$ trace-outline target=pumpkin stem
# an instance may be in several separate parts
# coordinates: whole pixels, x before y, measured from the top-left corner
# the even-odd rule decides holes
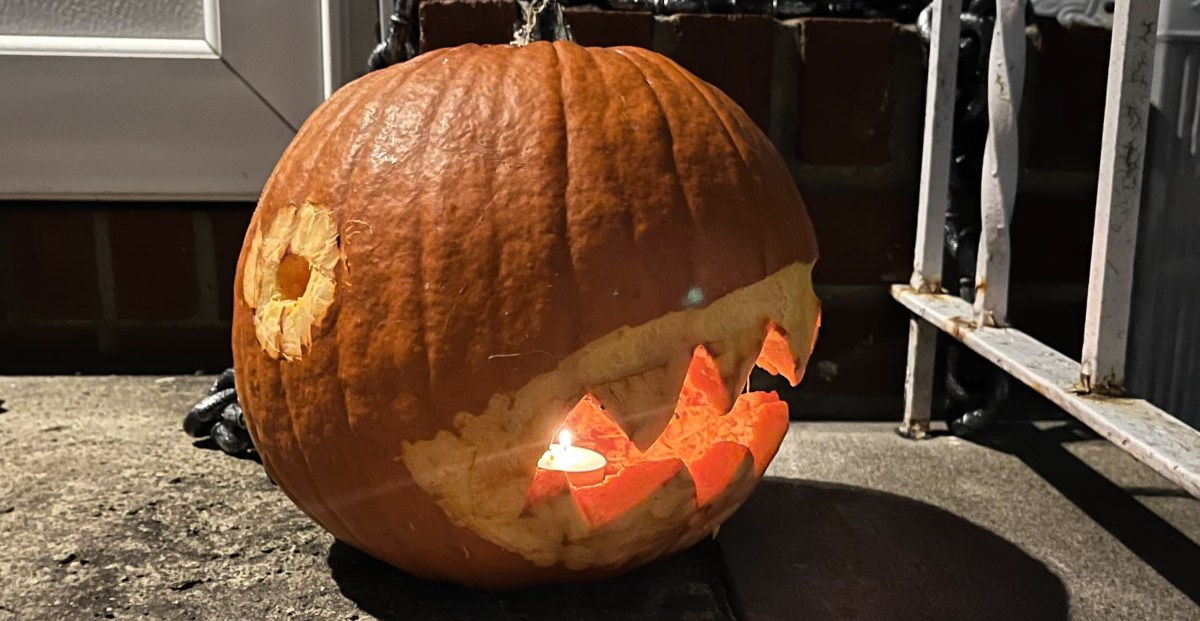
[[[518,0],[524,15],[524,24],[517,30],[512,44],[520,48],[534,41],[553,41],[560,40],[573,41],[572,34],[563,14],[562,8],[558,0]]]

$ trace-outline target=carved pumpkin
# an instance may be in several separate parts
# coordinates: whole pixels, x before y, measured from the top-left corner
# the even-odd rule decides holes
[[[787,168],[762,132],[725,95],[656,53],[634,48],[601,49],[541,42],[522,47],[468,46],[431,53],[368,75],[341,89],[307,121],[278,164],[257,207],[239,263],[234,328],[234,362],[249,429],[269,473],[300,508],[341,540],[418,576],[492,589],[599,578],[672,554],[710,535],[750,494],[787,431],[787,407],[772,393],[742,393],[754,363],[797,383],[812,348],[820,309],[809,280],[817,249],[808,216]],[[537,463],[563,429],[608,460],[600,480],[581,485]]]

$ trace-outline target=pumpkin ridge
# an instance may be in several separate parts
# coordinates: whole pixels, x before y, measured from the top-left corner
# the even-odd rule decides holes
[[[626,192],[626,185],[619,170],[614,177],[609,170],[605,176],[615,184],[615,188],[610,188],[614,195],[620,196],[621,207],[617,215],[621,225],[621,239],[627,239],[630,245],[636,248],[639,242],[637,232],[634,201],[629,198]],[[611,53],[605,48],[585,48],[587,62],[595,69],[590,73],[599,84],[599,92],[604,94],[605,112],[611,109],[613,87],[610,83],[602,61]],[[607,115],[602,113],[603,141],[605,148],[618,153],[622,145],[614,145],[610,139]],[[587,336],[581,330],[579,337],[581,341]],[[579,295],[584,296],[581,289]]]
[[[277,443],[265,439],[276,435],[269,433],[269,429],[277,427],[276,423],[262,423],[253,416],[246,415],[247,428],[257,449],[261,452],[262,461],[266,470],[288,497],[309,517],[333,532],[339,525],[325,526],[327,514],[323,511],[324,507],[314,508],[311,502],[304,502],[304,495],[298,491],[306,487],[311,490],[311,483],[303,483],[296,485],[291,469],[281,469],[275,462],[274,456],[278,455],[286,460],[286,455],[276,453],[272,450]],[[257,381],[262,381],[265,376],[271,388],[282,390],[282,381],[276,369],[273,374],[269,368],[263,373],[254,372],[263,365],[261,361],[256,362],[249,360],[242,361],[235,358],[235,363],[243,364],[242,369],[249,368]],[[247,394],[251,392],[246,379],[247,373],[243,370],[236,379],[239,394]],[[239,331],[234,329],[235,343],[246,330]],[[311,474],[306,471],[299,473],[304,479]],[[256,336],[251,332],[248,337],[256,343]],[[277,419],[277,416],[265,416],[264,419]],[[352,538],[347,537],[346,541],[352,545]],[[344,528],[337,532],[346,532]]]
[[[432,127],[431,119],[447,117],[445,107],[454,112],[469,91],[469,86],[462,89],[460,83],[467,83],[471,78],[471,73],[457,67],[447,70],[451,77],[440,81],[437,93],[424,109],[426,113],[420,127]],[[418,297],[420,301],[420,321],[416,324],[421,333],[426,361],[426,392],[431,402],[436,403],[436,383],[435,372],[436,335],[430,329],[430,312],[435,292],[426,288]],[[426,253],[431,251],[426,243],[430,224],[437,219],[430,211],[435,206],[424,194],[415,197],[419,225],[416,240],[418,281],[426,283],[436,280],[426,273],[428,266]],[[419,168],[426,168],[430,158],[441,154],[441,147],[435,143],[434,149],[429,147],[434,137],[432,129],[423,132],[419,141],[410,147],[410,152],[425,156],[417,160]],[[457,87],[458,99],[450,99],[451,105],[447,105],[447,100]],[[447,166],[443,162],[442,169]]]
[[[428,315],[427,291],[422,291],[415,296],[418,320],[415,325],[416,331],[420,332],[419,340],[422,344],[423,356],[425,362],[421,374],[424,379],[425,394],[432,396],[433,390],[431,347],[430,336],[427,329]],[[426,223],[426,205],[417,198],[414,206],[416,224],[415,247],[414,255],[416,283],[428,282],[424,270]],[[428,125],[428,119],[432,118],[438,106],[438,102],[445,92],[444,88],[439,90],[428,106],[421,124]],[[429,138],[428,132],[422,136],[420,148],[414,145],[412,152],[423,152]],[[427,64],[413,70],[410,76],[415,74]]]
[[[410,66],[396,65],[394,71],[385,70],[369,73],[356,81],[355,90],[349,96],[354,98],[355,108],[361,110],[359,104],[369,98],[386,101],[394,101],[395,95],[409,80],[418,68],[428,64],[428,58],[420,57],[424,62],[414,64]],[[349,189],[357,186],[364,163],[360,153],[367,143],[375,140],[377,133],[378,119],[382,112],[374,102],[365,104],[366,114],[360,114],[360,118],[353,135],[349,151],[346,155],[352,163],[343,180],[338,181],[335,194],[341,197],[345,197]],[[378,81],[387,84],[381,93],[374,92],[367,87],[374,83],[366,81],[373,76],[378,76]],[[339,227],[345,227],[348,214],[343,209],[340,213]],[[408,71],[399,70],[401,66]],[[393,77],[393,73],[400,77]]]
[[[504,59],[515,66],[509,85],[496,84],[495,75],[480,76],[481,81],[492,86],[489,91],[509,92],[498,101],[487,97],[476,108],[459,115],[477,124],[496,125],[504,134],[499,154],[501,164],[495,174],[495,191],[484,197],[474,186],[464,210],[494,199],[497,208],[489,212],[495,227],[500,258],[498,283],[490,287],[459,274],[453,277],[454,286],[466,290],[466,295],[455,299],[465,305],[457,309],[456,322],[464,324],[442,339],[453,348],[454,358],[441,361],[442,382],[435,383],[440,414],[448,418],[456,411],[481,408],[493,393],[485,387],[459,381],[464,371],[471,376],[486,374],[507,388],[519,387],[531,376],[552,365],[555,356],[572,351],[574,318],[568,310],[577,303],[568,279],[573,267],[563,228],[564,210],[561,191],[566,185],[562,120],[557,117],[561,108],[554,83],[560,80],[552,45],[541,41],[522,48],[483,48],[504,53]],[[490,292],[499,300],[502,321],[487,328],[465,309],[471,304],[480,305]],[[467,341],[470,331],[481,332],[495,330],[495,339]],[[467,158],[456,170],[473,171],[478,165]],[[468,172],[477,187],[481,172]],[[449,245],[435,234],[430,243]],[[450,363],[455,363],[459,370],[451,375]],[[478,259],[469,264],[479,267]]]
[[[675,153],[676,143],[674,128],[667,113],[661,96],[644,70],[628,53],[631,48],[622,47],[610,49],[614,54],[640,73],[657,106],[659,116],[667,133],[667,143],[672,148],[668,159],[672,168],[672,176],[677,188],[677,193],[682,200],[690,217],[685,220],[688,230],[686,235],[688,240],[688,272],[689,276],[687,282],[693,285],[697,284],[698,267],[699,263],[697,259],[698,247],[694,241],[693,232],[696,228],[696,221],[695,217],[696,209],[692,198],[684,186],[683,179]]]
[[[349,89],[339,97],[332,98],[323,105],[320,113],[315,113],[303,127],[294,144],[298,146],[322,138],[314,128],[327,126],[325,115],[335,114],[338,125],[357,109],[357,104],[371,92],[363,87],[376,81],[384,81],[386,76],[382,74],[371,74],[359,80],[354,89]],[[295,185],[304,186],[304,180],[313,174],[313,163],[320,161],[333,141],[323,140],[311,158],[299,161],[294,168],[282,168],[279,176],[273,175],[264,196],[272,190],[272,183],[281,183],[285,180],[295,183],[291,177],[300,176],[302,181]],[[295,439],[295,444],[305,462],[305,475],[310,482],[307,486],[315,497],[322,499],[329,496],[328,491],[320,488],[312,474],[309,455],[300,440],[293,420],[288,416],[290,432]],[[335,529],[352,544],[360,537],[345,535],[351,531],[344,518],[328,503],[321,499],[320,505],[331,513],[332,522],[331,529]],[[280,384],[285,383],[282,365],[279,370]],[[256,212],[256,218],[263,216],[263,209]],[[283,389],[287,403],[286,388]],[[330,313],[337,312],[331,308]],[[260,227],[263,220],[259,219]],[[278,472],[278,468],[271,471]]]
[[[381,113],[379,106],[372,104],[365,104],[347,155],[353,162],[344,176],[336,185],[337,191],[332,193],[344,198],[349,192],[349,188],[357,187],[363,162],[360,156],[362,150],[368,142],[373,140],[375,135],[369,128],[376,124]],[[352,217],[350,206],[345,204],[336,213],[339,231],[339,250],[342,268],[342,289],[347,290],[352,288],[351,274],[352,270],[348,256],[348,247],[354,234],[364,232],[352,228],[353,224],[358,221]],[[388,98],[406,82],[410,73],[406,73],[386,91]],[[355,99],[356,103],[367,98],[372,93],[364,87],[354,94],[361,98]]]
[[[755,174],[755,168],[751,163],[746,145],[737,139],[729,124],[728,111],[720,109],[714,102],[710,87],[700,84],[695,76],[664,56],[655,57],[647,54],[638,53],[646,62],[657,67],[661,73],[675,73],[695,91],[707,104],[707,110],[716,120],[718,125],[724,130],[726,138],[732,150],[739,154],[742,164],[741,174],[753,181],[752,186],[760,193],[764,193],[764,180],[761,174]],[[759,252],[761,267],[765,275],[773,271],[768,263],[765,253],[766,245],[762,243],[750,245]],[[741,128],[741,134],[750,133]],[[731,106],[739,106],[734,101]]]
[[[317,500],[317,504],[330,522],[330,529],[353,545],[360,540],[358,535],[352,531],[337,512],[326,501],[327,496],[314,476],[310,458],[301,440],[292,416],[293,404],[288,378],[281,360],[270,360],[263,364],[274,367],[273,377],[277,379],[277,384],[289,414],[282,417],[274,416],[268,417],[277,422],[279,418],[284,418],[287,423],[283,427],[304,464],[302,468],[284,470],[288,473],[298,471],[305,481],[302,485]],[[264,192],[264,196],[268,195],[272,187],[284,179],[299,175],[306,178],[320,149],[313,149],[309,158],[302,159],[291,167],[284,168],[278,176],[273,176],[269,185]],[[348,113],[347,96],[336,102],[330,100],[327,105],[322,107],[321,114],[314,114],[305,125],[320,126],[326,115],[334,115],[337,119]],[[293,144],[299,149],[306,145],[318,134],[314,131],[305,133],[303,140],[299,136]],[[272,223],[281,209],[277,208],[273,210],[265,210],[264,217],[271,217]],[[284,484],[288,476],[277,479]],[[302,163],[299,174],[295,168]],[[260,219],[260,230],[264,223]]]
[[[373,110],[376,117],[388,118],[390,108],[394,107],[398,92],[404,87],[415,74],[418,69],[427,65],[434,59],[444,54],[445,50],[438,50],[420,56],[408,62],[387,68],[367,75],[387,75],[391,81],[388,88],[380,99],[387,103]],[[361,202],[374,203],[381,191],[376,187],[372,187],[369,193],[357,192],[350,196],[348,205],[343,211],[344,218],[351,215],[359,216]],[[364,114],[363,122],[367,125],[361,129],[361,139],[357,141],[358,149],[362,149],[369,143],[375,143],[378,139],[381,129],[387,123],[380,123],[377,118],[371,123]],[[347,187],[344,196],[363,186],[360,175],[365,175],[369,166],[363,166],[363,158],[355,157]],[[342,238],[343,266],[344,277],[348,285],[352,268],[348,259],[353,232],[346,232]],[[343,344],[349,341],[347,333],[339,328],[345,324],[339,320],[337,347],[341,348]],[[421,252],[419,248],[415,255],[417,262],[415,278],[421,279],[420,266]],[[344,381],[348,375],[339,367],[339,375]],[[355,434],[361,436],[352,421],[350,427]],[[365,87],[362,91],[364,97],[372,94]],[[374,235],[374,228],[367,224],[370,234]],[[421,296],[415,296],[416,302],[421,303]],[[422,238],[418,234],[417,239],[419,244]],[[355,213],[347,213],[352,207]],[[346,394],[344,385],[341,391]],[[348,413],[352,408],[348,406]]]
[[[691,247],[688,237],[689,211],[679,187],[668,126],[642,73],[631,63],[605,48],[587,48],[585,54],[575,52],[567,86],[574,130],[572,137],[573,174],[579,181],[572,186],[568,223],[573,233],[572,258],[575,265],[581,299],[589,301],[580,308],[580,331],[576,343],[585,343],[621,325],[637,325],[677,306],[686,293],[691,271]],[[637,165],[604,165],[629,155],[638,159]],[[577,50],[576,46],[562,46],[568,50]]]
[[[301,386],[308,384],[309,364],[302,361],[288,362],[282,360],[276,363],[280,366],[280,375],[285,385],[284,394],[289,411],[293,413],[289,418],[290,425],[305,461],[305,467],[310,473],[314,471],[313,464],[323,461],[330,462],[328,452],[310,446],[313,435],[298,433],[296,413],[305,413],[307,398],[298,403],[286,386],[292,378],[299,377]],[[372,524],[352,523],[343,503],[329,502],[339,497],[339,489],[329,489],[329,477],[313,477],[314,490],[333,518],[357,541],[370,541],[374,537],[364,538],[362,534],[370,534],[373,529]],[[320,139],[318,146],[312,150],[312,158],[304,160],[297,179],[293,181],[298,187],[306,187],[310,178],[322,172],[319,165],[344,144],[342,140],[334,139],[334,135],[314,135],[314,139]],[[358,111],[361,94],[369,92],[366,88],[346,93],[339,103],[333,127],[344,127],[344,121]],[[325,320],[329,322],[322,332],[335,331],[342,297],[338,291],[337,269],[335,264],[333,284],[335,296],[330,308],[326,309]],[[340,228],[336,212],[325,206],[329,217],[334,219],[336,230]],[[315,197],[325,205],[330,205],[334,196]],[[340,351],[335,347],[325,354],[340,358]],[[329,416],[329,424],[334,424],[342,413]],[[353,469],[360,480],[364,480],[360,471]],[[352,135],[353,127],[342,130]],[[314,459],[314,454],[326,456],[322,459]],[[340,382],[335,380],[331,383],[340,387]],[[341,438],[342,434],[335,434],[334,438]],[[307,330],[312,330],[317,326],[310,326]],[[334,445],[341,445],[336,439]]]
[[[497,239],[494,207],[496,202],[496,170],[479,176],[485,187],[483,194],[489,197],[479,210],[479,217],[470,232],[485,226],[486,239],[481,243],[487,252],[483,262],[483,268],[490,282],[498,282],[501,271],[501,249]],[[487,71],[482,72],[489,87],[498,81],[502,85],[519,62],[502,48],[482,48],[477,56],[482,67],[489,67],[490,61],[500,64],[503,68],[498,74]],[[461,548],[468,561],[464,565],[464,573],[470,576],[470,581],[479,582],[486,580],[487,568],[480,563],[469,562],[470,550],[465,545]],[[501,303],[496,297],[489,297],[480,310],[485,316],[487,326],[497,326]],[[494,131],[495,126],[489,126],[488,131],[476,132],[477,138],[482,132],[487,142],[479,144],[485,153],[498,147],[499,132]],[[483,331],[482,337],[487,341],[485,347],[490,351],[497,351],[497,330]],[[468,351],[481,337],[480,331],[474,331],[467,346]],[[474,488],[475,468],[470,468],[462,475],[473,481],[469,485]],[[458,181],[447,176],[442,179],[443,188],[454,185]],[[448,193],[444,188],[441,194],[453,196],[455,192],[451,186]],[[475,97],[468,97],[466,102],[469,106],[475,102]],[[424,246],[425,234],[423,230],[419,237]],[[467,75],[480,72],[469,72],[465,67],[461,70]],[[481,84],[475,83],[472,88],[478,88]],[[428,325],[423,323],[423,329],[428,330]],[[432,366],[430,387],[432,391]]]
[[[485,245],[488,251],[487,262],[487,282],[492,283],[499,282],[501,274],[501,250],[493,210],[496,206],[497,198],[497,186],[496,171],[485,176],[486,184],[485,194],[490,198],[481,210],[479,225],[487,227],[488,237]],[[503,325],[502,302],[498,296],[491,296],[486,306],[487,324],[493,326]],[[496,125],[489,125],[485,135],[486,143],[482,145],[485,153],[493,154],[498,151],[501,137]],[[517,63],[506,59],[500,62],[503,68],[496,77],[499,84],[507,84]],[[498,352],[501,348],[496,330],[487,331],[489,351]]]
[[[664,86],[674,84],[675,80],[646,58],[643,52],[623,53],[642,73],[653,91],[672,133],[672,143],[684,195],[687,199],[691,216],[690,230],[694,269],[691,282],[697,297],[689,290],[688,304],[702,306],[744,285],[747,280],[754,282],[768,275],[757,269],[747,278],[748,264],[741,257],[750,240],[743,239],[744,224],[739,221],[729,222],[721,201],[734,199],[730,196],[710,196],[716,191],[726,190],[739,182],[736,164],[697,173],[696,162],[680,157],[681,135],[701,144],[709,151],[715,146],[706,138],[713,134],[710,122],[696,114],[698,99]],[[714,235],[726,243],[734,243],[740,250],[726,255],[726,261],[716,262],[709,256]],[[740,158],[735,148],[731,149],[740,164]]]
[[[570,293],[565,313],[571,322],[568,332],[573,349],[578,347],[581,330],[579,309],[582,305],[578,278],[576,272],[570,223],[571,202],[572,156],[571,158],[572,132],[564,82],[567,78],[568,64],[560,49],[565,43],[555,42],[550,45],[555,57],[558,76],[557,89],[563,135],[563,150],[562,159],[565,163],[562,187],[560,193],[558,227],[561,234],[566,255],[564,280],[566,289]],[[586,54],[586,50],[581,51]]]
[[[283,371],[281,362],[275,362],[279,388],[283,398],[283,402],[289,413],[286,417],[285,431],[291,436],[295,449],[303,462],[303,468],[296,468],[307,482],[304,486],[322,509],[326,518],[320,522],[325,525],[327,520],[332,523],[327,527],[340,538],[344,536],[350,545],[360,545],[358,535],[346,525],[334,508],[328,504],[327,497],[313,476],[313,470],[308,454],[300,440],[294,420],[290,413],[295,402],[291,395],[291,389]],[[281,484],[286,479],[278,479]]]
[[[333,347],[335,378],[332,382],[337,393],[337,402],[341,404],[341,411],[336,414],[343,422],[343,430],[361,444],[362,438],[355,426],[351,412],[352,406],[347,396],[346,383],[343,373],[343,347],[346,323],[341,312],[346,302],[346,292],[351,286],[351,269],[347,253],[352,233],[348,228],[349,208],[355,206],[352,201],[341,210],[340,237],[342,294],[335,303],[331,330],[338,336]],[[379,108],[368,105],[358,123],[346,155],[354,163],[337,184],[335,194],[343,197],[347,195],[348,189],[356,186],[363,167],[363,159],[359,157],[363,148],[377,135],[369,130],[381,113]],[[361,502],[370,506],[372,515],[380,516],[376,523],[385,532],[388,539],[400,540],[401,536],[399,527],[395,524],[390,513],[384,510],[385,504],[380,496],[369,493]],[[358,460],[351,460],[362,484],[358,489],[379,489],[377,477]],[[385,76],[379,79],[391,79],[383,94],[384,101],[391,101],[413,74],[411,68],[396,79]],[[373,94],[364,82],[353,95],[356,106]],[[412,558],[404,558],[405,562],[412,562]]]
[[[426,109],[420,124],[427,127],[438,111],[447,89],[440,89],[430,97],[411,100],[398,95],[418,72],[439,66],[434,60],[445,55],[445,49],[418,58],[419,63],[406,63],[384,70],[393,73],[387,90],[378,100],[384,102],[381,112],[385,120],[369,128],[362,144],[371,144],[373,150],[379,149],[384,130],[397,131],[393,124],[402,105],[422,106]],[[372,551],[394,564],[402,564],[418,572],[429,572],[429,558],[421,553],[420,544],[413,545],[415,528],[410,515],[407,525],[401,522],[400,512],[394,507],[373,514],[392,534],[392,541],[405,541],[408,545],[394,547],[388,554]],[[382,200],[402,200],[396,197],[388,197],[386,189],[362,183],[360,177],[372,174],[375,161],[363,165],[362,159],[372,160],[371,156],[357,160],[354,174],[349,185],[349,204],[355,215],[380,224],[380,235],[388,228],[381,223],[388,221],[372,217],[370,210]],[[419,197],[403,197],[399,210],[400,218],[415,218],[419,232],[415,237],[412,266],[406,268],[416,283],[424,281],[423,269],[425,220],[421,210],[424,204]],[[394,481],[406,481],[406,473],[403,467],[382,456],[371,456],[378,460],[367,471],[367,479],[375,484],[370,488],[380,499],[390,497],[382,491],[393,489]],[[348,405],[346,413],[350,430],[361,443],[371,446],[372,433],[363,426],[372,424],[355,410],[372,409],[375,404],[392,405],[400,395],[392,395],[390,401]],[[423,389],[419,392],[427,395],[431,390],[430,365],[425,337],[425,309],[424,294],[418,294],[410,299],[419,310],[416,328],[420,333],[422,354],[415,360],[424,360]],[[421,535],[430,540],[454,536],[450,529],[424,520],[421,524]],[[375,321],[380,310],[359,304],[364,315],[356,315],[362,323]],[[411,157],[413,153],[422,153],[428,144],[429,134],[424,133],[419,147],[408,146],[407,152],[398,157]],[[350,370],[339,368],[339,375],[346,375],[341,387],[344,402],[347,394],[346,385],[355,383]],[[355,332],[354,327],[345,327],[350,332],[338,336],[338,350],[355,341],[349,337]],[[367,257],[377,260],[378,251],[372,246]],[[371,188],[370,192],[355,191],[365,186]],[[339,327],[347,325],[339,320]],[[390,504],[381,500],[386,508]]]
[[[637,55],[650,65],[655,67],[663,74],[674,73],[691,87],[693,91],[707,103],[708,112],[715,118],[724,131],[728,142],[741,159],[743,171],[756,181],[756,185],[761,186],[763,182],[752,174],[754,168],[748,155],[748,149],[737,139],[728,122],[727,116],[715,105],[709,87],[700,84],[697,77],[666,57],[648,54],[638,51]],[[739,105],[734,102],[734,106]]]

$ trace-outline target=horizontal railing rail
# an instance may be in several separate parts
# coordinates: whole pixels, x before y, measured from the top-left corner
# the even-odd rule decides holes
[[[1133,274],[1159,5],[1155,0],[1118,0],[1115,4],[1082,359],[1078,363],[1007,324],[1011,248],[1009,235],[1019,172],[1017,119],[1025,67],[1025,0],[998,0],[990,55],[987,86],[989,130],[984,152],[980,195],[982,226],[979,244],[975,304],[942,293],[943,230],[950,193],[949,182],[955,83],[961,1],[934,0],[931,9],[930,50],[914,270],[910,283],[893,287],[893,296],[911,311],[902,434],[919,439],[928,433],[933,406],[935,353],[938,330],[950,335],[1195,496],[1200,497],[1200,433],[1147,401],[1122,396],[1133,281]]]

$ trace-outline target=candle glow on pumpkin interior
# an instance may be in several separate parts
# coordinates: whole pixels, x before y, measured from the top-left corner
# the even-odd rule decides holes
[[[703,345],[697,346],[671,420],[650,447],[640,448],[594,395],[585,395],[567,415],[556,437],[543,456],[527,497],[527,511],[562,493],[573,494],[593,526],[614,520],[682,471],[694,481],[697,506],[705,507],[743,477],[761,477],[788,427],[787,407],[774,392],[740,392],[731,404],[712,355]],[[799,379],[792,354],[782,330],[771,322],[756,365],[796,383]],[[585,477],[579,477],[580,457],[591,454],[597,458],[586,467],[596,468]]]

